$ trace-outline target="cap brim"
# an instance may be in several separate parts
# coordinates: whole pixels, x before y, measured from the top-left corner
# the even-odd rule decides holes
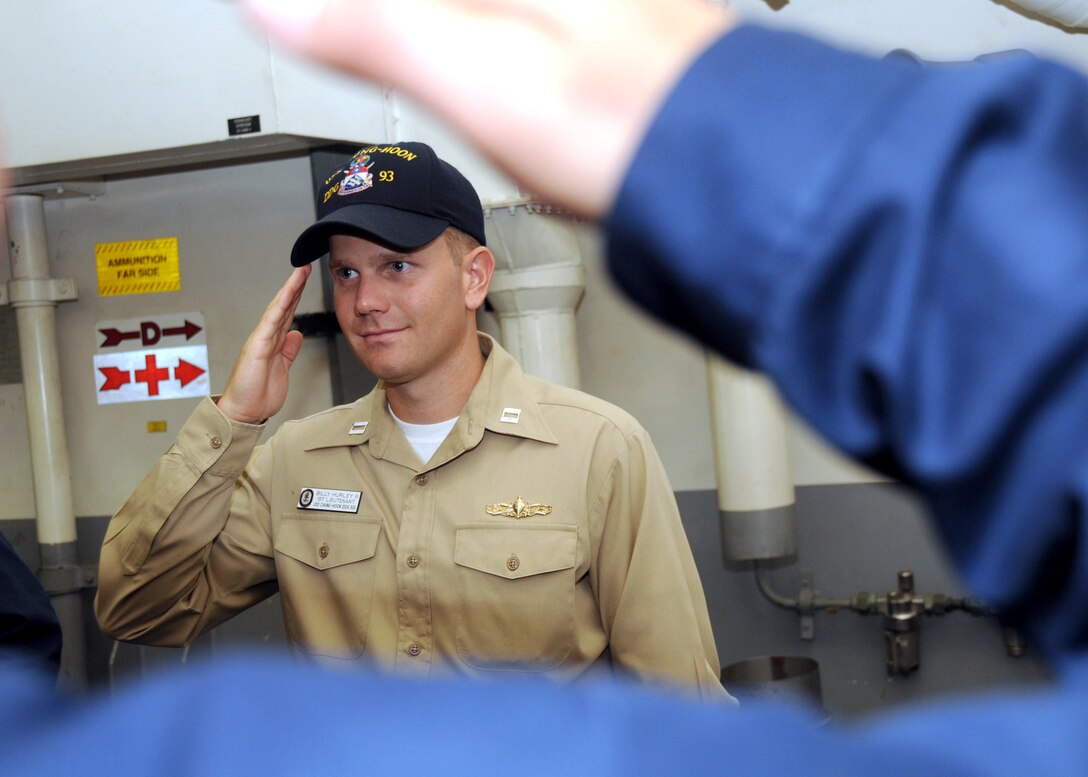
[[[450,224],[445,220],[377,204],[360,204],[340,208],[309,227],[297,238],[291,253],[291,264],[296,267],[303,267],[329,252],[329,236],[336,234],[348,234],[358,236],[400,251],[413,251],[426,245],[438,237]]]

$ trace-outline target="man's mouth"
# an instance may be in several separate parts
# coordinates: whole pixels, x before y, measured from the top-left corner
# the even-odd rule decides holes
[[[406,329],[404,328],[385,328],[361,333],[362,338],[368,343],[372,343],[382,342],[393,337]]]

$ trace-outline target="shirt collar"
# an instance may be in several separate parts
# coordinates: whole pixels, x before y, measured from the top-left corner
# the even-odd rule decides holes
[[[548,427],[537,403],[534,388],[516,360],[488,335],[479,332],[480,349],[487,357],[484,370],[459,418],[462,435],[467,448],[478,442],[484,429],[494,433],[531,439],[546,443],[557,444],[557,440]]]
[[[480,377],[459,417],[452,433],[459,434],[465,450],[474,447],[482,440],[484,431],[554,444],[558,442],[544,421],[530,381],[514,358],[486,334],[478,333],[481,351],[487,357]],[[354,403],[333,408],[314,417],[308,430],[305,451],[336,447],[346,447],[369,443],[375,456],[382,457],[394,432],[400,434],[386,408],[387,400],[384,385],[380,382],[371,392]]]
[[[332,447],[355,446],[371,440],[375,433],[374,415],[371,411],[371,402],[376,390],[351,404],[332,408],[309,419],[304,450],[309,451]],[[379,413],[378,418],[387,414]],[[381,393],[384,400],[384,390]]]

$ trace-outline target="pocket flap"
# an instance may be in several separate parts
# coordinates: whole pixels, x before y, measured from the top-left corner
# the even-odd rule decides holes
[[[276,551],[319,570],[327,569],[368,559],[374,556],[381,531],[381,519],[365,520],[335,520],[287,515],[281,523],[275,543]]]
[[[459,565],[504,578],[515,579],[570,568],[576,564],[577,528],[573,526],[522,527],[486,525],[457,527],[453,560]]]

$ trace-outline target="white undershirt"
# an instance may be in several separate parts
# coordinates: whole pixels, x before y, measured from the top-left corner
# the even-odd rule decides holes
[[[403,421],[396,416],[391,407],[387,405],[391,416],[402,431],[413,449],[423,463],[428,462],[452,429],[457,420],[456,417],[448,420],[430,424],[414,424]]]

